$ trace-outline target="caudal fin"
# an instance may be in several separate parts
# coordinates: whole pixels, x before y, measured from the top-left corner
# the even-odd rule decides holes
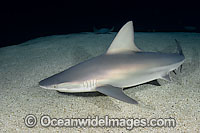
[[[175,38],[175,41],[177,45],[177,50],[178,54],[184,56],[181,46],[179,42],[179,40],[178,42]],[[180,72],[182,72],[182,63],[180,66],[180,70],[179,68]]]
[[[180,43],[180,42],[175,39],[175,41],[177,45],[177,51],[179,55],[183,55],[184,56]]]

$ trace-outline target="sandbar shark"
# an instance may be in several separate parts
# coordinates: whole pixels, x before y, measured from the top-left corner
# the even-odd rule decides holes
[[[141,84],[158,79],[164,79],[170,81],[169,73],[179,68],[183,63],[185,59],[181,47],[177,41],[177,53],[146,52],[137,47],[134,42],[134,35],[133,22],[129,21],[119,31],[109,47],[106,53],[103,54],[80,63],[65,70],[59,73],[54,75],[39,82],[39,86],[46,89],[55,90],[62,92],[74,93],[81,92],[94,92],[96,91],[112,97],[125,102],[133,104],[138,104],[137,101],[124,94],[123,89],[127,87],[134,86]]]

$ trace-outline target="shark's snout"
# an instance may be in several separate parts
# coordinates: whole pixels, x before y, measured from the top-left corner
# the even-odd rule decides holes
[[[41,86],[47,86],[45,87],[50,86],[60,83],[60,79],[63,78],[59,75],[61,74],[56,74],[56,75],[49,77],[40,81],[39,84]]]
[[[42,88],[48,89],[49,87],[48,88],[49,85],[47,81],[46,80],[45,78],[44,80],[43,80],[39,82],[39,86]]]
[[[39,86],[43,88],[48,89],[53,88],[54,84],[55,86],[54,80],[50,79],[52,78],[49,78],[42,80],[39,82]]]
[[[46,84],[45,80],[43,80],[39,82],[39,86],[46,86]]]

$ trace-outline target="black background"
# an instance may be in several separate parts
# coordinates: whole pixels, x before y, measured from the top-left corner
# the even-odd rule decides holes
[[[193,32],[200,32],[199,18],[200,16],[200,7],[198,3],[193,1],[154,1],[150,0],[144,1],[140,0],[136,1],[125,1],[123,0],[119,1],[115,0],[105,1],[75,1],[67,1],[63,2],[59,1],[53,1],[55,2],[47,1],[43,2],[39,1],[25,1],[11,1],[1,2],[0,7],[0,47],[11,45],[15,45],[34,38],[44,36],[60,34],[76,33],[81,32],[92,32],[94,24],[98,28],[116,26],[114,31],[118,31],[128,20],[133,20],[135,29],[135,31],[141,31],[150,32],[154,31],[159,32],[189,32],[183,28],[186,26],[192,26],[197,28]]]

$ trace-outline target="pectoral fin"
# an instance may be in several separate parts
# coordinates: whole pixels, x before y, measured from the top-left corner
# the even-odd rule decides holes
[[[104,94],[112,97],[125,102],[133,104],[137,104],[139,103],[135,100],[124,94],[123,89],[121,88],[116,87],[109,85],[104,85],[106,86],[101,86],[96,88],[97,91]]]

